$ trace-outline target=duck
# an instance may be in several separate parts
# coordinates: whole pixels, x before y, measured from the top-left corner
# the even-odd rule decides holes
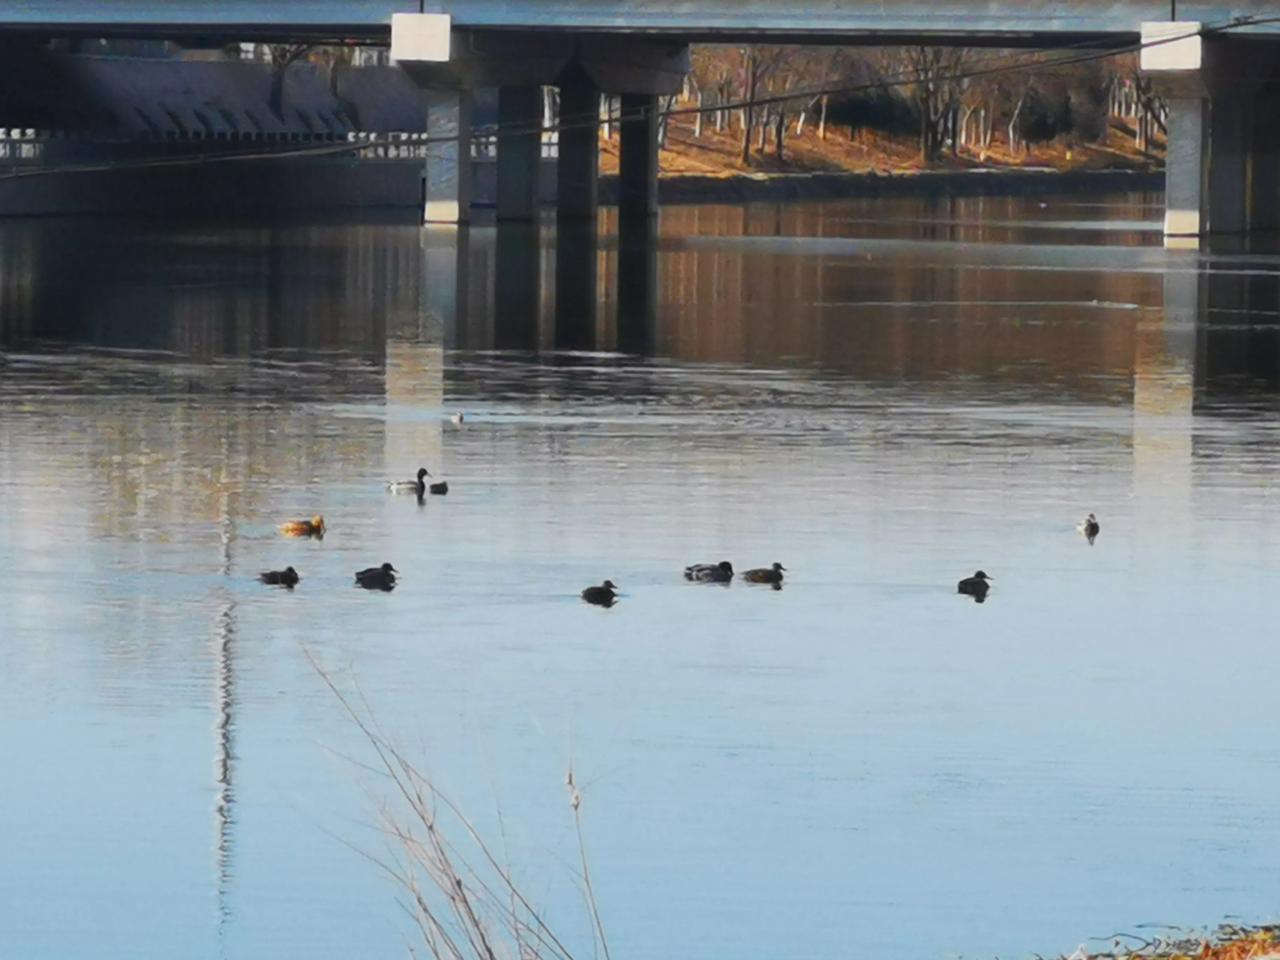
[[[581,593],[582,599],[588,603],[607,607],[612,606],[616,599],[618,587],[610,580],[606,579],[600,586],[588,586]]]
[[[265,584],[283,586],[291,590],[299,582],[300,578],[293,566],[288,566],[284,570],[276,571],[264,571],[258,575],[258,580]]]
[[[280,524],[279,531],[287,536],[324,538],[325,533],[325,522],[323,516],[317,515],[308,520],[291,520]]]
[[[460,426],[464,423],[465,417],[463,412],[456,412],[451,415],[450,420],[453,425]]]
[[[396,585],[397,571],[391,563],[387,562],[378,567],[368,568],[355,573],[355,585],[371,590],[375,589],[390,592]]]
[[[418,468],[416,480],[406,481],[387,481],[387,491],[394,493],[423,495],[426,485],[424,479],[430,473],[424,468]]]
[[[980,569],[972,576],[960,580],[957,586],[957,593],[971,596],[979,603],[984,601],[989,589],[989,581],[993,579]]]
[[[1100,532],[1100,526],[1094,514],[1090,513],[1084,521],[1079,525],[1078,529],[1086,538],[1091,546]]]
[[[718,563],[706,563],[696,564],[686,567],[684,571],[684,576],[686,580],[697,582],[704,582],[727,583],[731,581],[734,573],[731,563],[727,561],[722,561]]]
[[[781,563],[776,562],[769,568],[758,568],[745,571],[741,576],[744,581],[754,583],[781,585],[783,579],[783,575],[786,569]]]

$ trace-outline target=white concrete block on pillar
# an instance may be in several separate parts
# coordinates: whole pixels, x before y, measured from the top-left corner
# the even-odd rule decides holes
[[[1141,41],[1140,68],[1145,72],[1181,72],[1198,71],[1203,67],[1204,53],[1204,41],[1201,34],[1202,24],[1197,21],[1162,21],[1141,23]]]
[[[450,61],[452,52],[452,18],[447,14],[428,14],[396,13],[392,15],[390,57],[395,63],[446,63]]]

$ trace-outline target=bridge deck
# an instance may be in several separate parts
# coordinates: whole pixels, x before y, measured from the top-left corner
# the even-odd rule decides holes
[[[1056,42],[1093,38],[1135,38],[1143,21],[1172,19],[1175,4],[1169,0],[894,0],[667,0],[427,0],[426,10],[452,13],[457,27],[662,35],[683,39],[766,40],[825,39],[931,39],[947,42]],[[10,0],[0,6],[0,29],[106,36],[187,35],[240,38],[342,36],[385,40],[393,12],[418,12],[419,0],[64,0]],[[1176,17],[1218,26],[1238,18],[1273,19],[1240,32],[1280,34],[1280,12],[1274,0],[1177,0]]]

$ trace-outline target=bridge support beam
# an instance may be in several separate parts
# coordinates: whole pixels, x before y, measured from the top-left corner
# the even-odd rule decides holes
[[[424,168],[423,223],[464,223],[468,221],[471,198],[471,95],[468,91],[428,90],[426,96],[428,141]]]
[[[536,86],[508,86],[499,88],[498,105],[496,217],[500,220],[533,220],[538,214],[538,174],[541,158],[542,101],[540,88]]]
[[[1142,68],[1168,106],[1165,234],[1171,244],[1194,244],[1201,236],[1271,230],[1280,225],[1280,137],[1273,124],[1280,101],[1280,43],[1200,36],[1198,22],[1177,21],[1143,24]]]
[[[658,99],[653,95],[624,93],[621,98],[618,200],[620,221],[630,218],[651,216],[657,213],[658,133]]]
[[[563,349],[588,349],[594,347],[598,272],[598,183],[599,151],[598,128],[600,93],[595,83],[575,64],[568,67],[560,83],[560,124],[557,171],[556,288],[556,345]]]
[[[599,155],[598,128],[600,91],[593,81],[579,69],[571,67],[560,82],[560,128],[558,140],[557,181],[557,215],[560,220],[576,218],[594,220],[597,215]]]

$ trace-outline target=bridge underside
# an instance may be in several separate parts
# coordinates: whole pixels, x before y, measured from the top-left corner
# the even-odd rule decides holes
[[[687,44],[694,41],[871,44],[919,43],[1003,47],[1126,48],[1145,40],[1142,65],[1170,106],[1166,233],[1176,237],[1280,229],[1280,61],[1280,15],[1268,0],[1023,0],[843,0],[828,5],[796,0],[439,0],[426,2],[409,0],[168,0],[25,0],[0,11],[0,40],[51,36],[160,37],[199,46],[242,40],[390,42],[394,59],[428,97],[427,131],[437,141],[427,149],[424,215],[429,220],[464,221],[470,208],[471,95],[478,87],[498,88],[497,213],[506,220],[535,218],[542,121],[538,87],[559,87],[563,133],[559,147],[559,213],[563,219],[595,215],[597,101],[601,92],[621,97],[620,193],[623,219],[652,214],[656,197],[657,97],[677,91],[688,68]]]
[[[390,18],[397,13],[439,12],[449,14],[458,29],[642,35],[683,41],[818,42],[838,37],[837,42],[913,42],[1040,46],[1097,39],[1136,38],[1142,23],[1178,19],[1218,26],[1252,19],[1248,32],[1280,35],[1274,3],[1264,0],[1014,0],[850,0],[817,4],[807,0],[505,0],[218,0],[21,0],[0,11],[0,31],[22,29],[57,36],[81,35],[119,37],[162,36],[171,39],[200,37],[245,40],[273,37],[388,39]]]

